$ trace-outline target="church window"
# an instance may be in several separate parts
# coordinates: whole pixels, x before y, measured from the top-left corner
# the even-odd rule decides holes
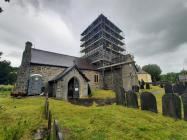
[[[94,75],[94,82],[98,83],[99,81],[99,75],[95,74],[97,75]]]

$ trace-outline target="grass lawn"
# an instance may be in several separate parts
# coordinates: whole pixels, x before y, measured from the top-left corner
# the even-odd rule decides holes
[[[38,129],[40,127],[45,127],[46,123],[45,119],[43,119],[43,112],[44,98],[39,98],[33,97],[21,99],[14,99],[14,100],[8,95],[11,93],[6,91],[4,92],[1,91],[0,94],[0,140],[16,140],[20,139],[24,140],[28,140],[32,139],[32,133]]]
[[[150,91],[160,91],[160,93],[156,94],[157,102],[159,110],[159,114],[151,113],[153,112],[142,111],[139,109],[133,109],[115,105],[116,104],[105,106],[98,106],[94,105],[89,107],[74,105],[68,102],[58,100],[50,99],[50,108],[52,112],[53,118],[58,120],[64,134],[65,140],[187,140],[187,122],[181,120],[177,121],[171,118],[162,116],[161,113],[161,99],[163,92],[158,88],[153,87]],[[46,123],[42,115],[44,100],[44,98],[40,97],[32,97],[21,99],[15,99],[14,101],[9,97],[0,95],[0,104],[5,109],[0,111],[0,139],[6,138],[6,131],[9,135],[11,134],[19,129],[21,129],[19,137],[22,137],[22,139],[32,139],[31,135],[33,130],[36,130],[39,126],[46,125]],[[94,92],[92,98],[104,98],[105,96],[108,98],[113,98],[114,93],[111,91],[98,90]]]

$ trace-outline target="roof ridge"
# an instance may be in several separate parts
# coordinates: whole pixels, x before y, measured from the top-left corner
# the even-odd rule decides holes
[[[76,58],[80,58],[80,57],[68,55],[69,54],[63,54],[49,51],[39,49],[33,48],[32,49],[32,50],[43,51],[43,52],[52,53],[54,54],[67,56]]]

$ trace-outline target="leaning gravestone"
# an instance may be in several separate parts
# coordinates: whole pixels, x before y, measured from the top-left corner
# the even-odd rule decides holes
[[[164,112],[162,112],[164,116],[167,116],[172,117],[176,119],[181,119],[181,102],[180,97],[175,94],[171,93],[172,94],[167,94],[163,95],[162,100],[162,111]]]
[[[140,96],[141,104],[141,108],[142,110],[146,110],[151,111],[157,113],[158,112],[157,109],[157,105],[155,96],[151,93],[149,92],[143,92],[143,94],[142,92]]]
[[[186,93],[181,96],[183,105],[184,116],[184,120],[186,120],[187,122],[187,93]]]
[[[124,89],[122,87],[116,86],[114,90],[116,94],[116,101],[117,105],[122,105],[126,106],[126,102],[125,93]]]
[[[169,84],[165,84],[164,88],[165,90],[166,95],[168,93],[173,93],[173,89],[172,85],[168,83]]]
[[[127,107],[138,108],[138,101],[136,93],[132,91],[128,91],[126,94],[127,106]]]

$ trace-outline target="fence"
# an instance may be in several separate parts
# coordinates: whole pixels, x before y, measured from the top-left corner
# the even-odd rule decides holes
[[[47,133],[48,137],[47,135],[48,138],[46,139],[50,139],[51,135],[51,128],[52,120],[52,116],[51,112],[49,108],[49,103],[47,95],[46,97],[44,107],[44,113],[45,117],[47,120],[48,126],[47,124],[48,128],[47,127],[48,131],[47,130],[48,134]],[[54,120],[53,125],[53,140],[63,140],[63,136],[57,120]]]

